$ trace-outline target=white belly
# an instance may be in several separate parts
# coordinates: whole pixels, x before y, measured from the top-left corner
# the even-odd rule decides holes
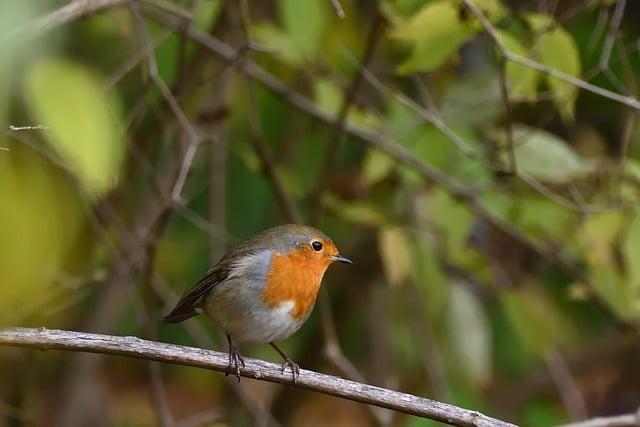
[[[262,289],[237,279],[232,279],[214,286],[204,300],[203,308],[206,314],[213,320],[215,324],[231,337],[235,342],[252,344],[277,342],[287,339],[298,329],[307,318],[295,319],[291,316],[291,312],[294,307],[294,301],[286,301],[274,308],[267,306],[262,299]]]

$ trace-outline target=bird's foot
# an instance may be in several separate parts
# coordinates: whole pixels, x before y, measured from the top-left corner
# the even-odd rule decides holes
[[[245,369],[245,363],[243,358],[237,346],[229,339],[229,361],[227,371],[224,376],[227,376],[234,373],[239,384],[241,378],[240,373],[240,366]]]
[[[299,365],[288,358],[285,358],[285,360],[282,365],[281,370],[283,374],[288,367],[291,371],[293,384],[295,385],[300,374],[300,369]]]

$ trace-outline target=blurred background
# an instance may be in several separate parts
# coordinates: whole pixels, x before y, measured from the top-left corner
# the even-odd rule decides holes
[[[264,228],[293,221],[315,225],[329,234],[354,265],[329,269],[313,316],[282,348],[303,367],[456,404],[523,425],[545,426],[636,411],[640,404],[640,221],[640,137],[638,87],[640,64],[640,2],[620,0],[380,0],[218,0],[105,0],[99,1],[3,0],[0,30],[0,325],[58,328],[141,337],[226,351],[226,343],[206,319],[195,318],[180,325],[162,325],[159,319],[232,244]],[[420,426],[436,424],[295,388],[244,379],[240,385],[218,373],[115,357],[2,348],[0,352],[0,426]],[[270,346],[242,348],[245,355],[281,362]]]

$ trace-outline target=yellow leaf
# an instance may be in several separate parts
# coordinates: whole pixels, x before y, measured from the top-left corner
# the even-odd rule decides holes
[[[123,159],[124,145],[119,117],[119,109],[115,100],[105,94],[98,79],[82,66],[58,59],[48,59],[35,63],[27,74],[24,93],[26,102],[32,113],[34,122],[48,127],[44,135],[66,163],[68,169],[76,175],[89,194],[98,196],[109,190],[116,182],[119,170]]]
[[[509,60],[506,64],[506,77],[508,82],[509,94],[510,97],[520,97],[530,101],[535,100],[537,92],[537,87],[540,75],[536,70],[513,62]],[[525,57],[527,57],[527,51],[518,40],[506,32],[498,30],[499,39],[507,50],[512,53]]]
[[[410,240],[402,228],[393,226],[382,229],[378,235],[378,243],[384,271],[386,278],[391,285],[399,285],[409,277],[411,263]]]
[[[417,71],[427,71],[432,70],[443,64],[448,58],[456,52],[459,47],[475,33],[474,29],[459,19],[459,8],[451,2],[446,0],[442,0],[425,5],[415,16],[406,21],[398,23],[391,31],[391,37],[403,41],[410,42],[413,46],[413,51],[410,57],[398,67],[398,73],[405,74]]]
[[[540,58],[540,62],[548,67],[574,77],[580,77],[581,71],[581,62],[578,49],[572,36],[560,26],[556,26],[549,29],[536,40],[533,49]],[[553,96],[553,102],[564,121],[573,121],[574,115],[575,104],[578,94],[578,87],[550,75],[546,73],[545,78]]]

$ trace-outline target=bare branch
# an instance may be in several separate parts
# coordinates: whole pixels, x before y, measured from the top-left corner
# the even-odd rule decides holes
[[[339,0],[331,0],[332,5],[336,13],[339,18],[345,18],[345,13],[343,8]]]
[[[70,2],[66,5],[15,30],[9,34],[9,38],[24,35],[35,38],[49,31],[66,24],[79,18],[103,10],[120,6],[130,2],[132,0],[76,0]]]
[[[622,415],[607,417],[599,417],[575,423],[565,424],[558,427],[636,427],[640,425],[640,411],[639,413]]]
[[[554,383],[567,410],[573,420],[583,420],[587,418],[588,411],[582,394],[574,379],[569,366],[565,357],[559,350],[551,350],[545,356],[545,362],[551,378]]]
[[[229,363],[227,354],[214,351],[145,340],[135,337],[105,335],[71,331],[28,328],[0,328],[0,346],[36,348],[42,350],[62,350],[117,355],[195,367],[225,372]],[[430,419],[457,426],[498,426],[507,427],[513,424],[489,417],[478,412],[408,394],[343,379],[306,370],[301,370],[297,383],[299,387],[342,398],[386,408]],[[291,376],[281,371],[280,365],[255,359],[245,358],[246,367],[242,369],[241,375],[248,378],[290,385]]]
[[[624,12],[626,5],[626,0],[619,0],[617,4],[610,23],[610,27],[604,45],[598,66],[599,70],[606,70],[609,66],[609,62],[615,41]]]

